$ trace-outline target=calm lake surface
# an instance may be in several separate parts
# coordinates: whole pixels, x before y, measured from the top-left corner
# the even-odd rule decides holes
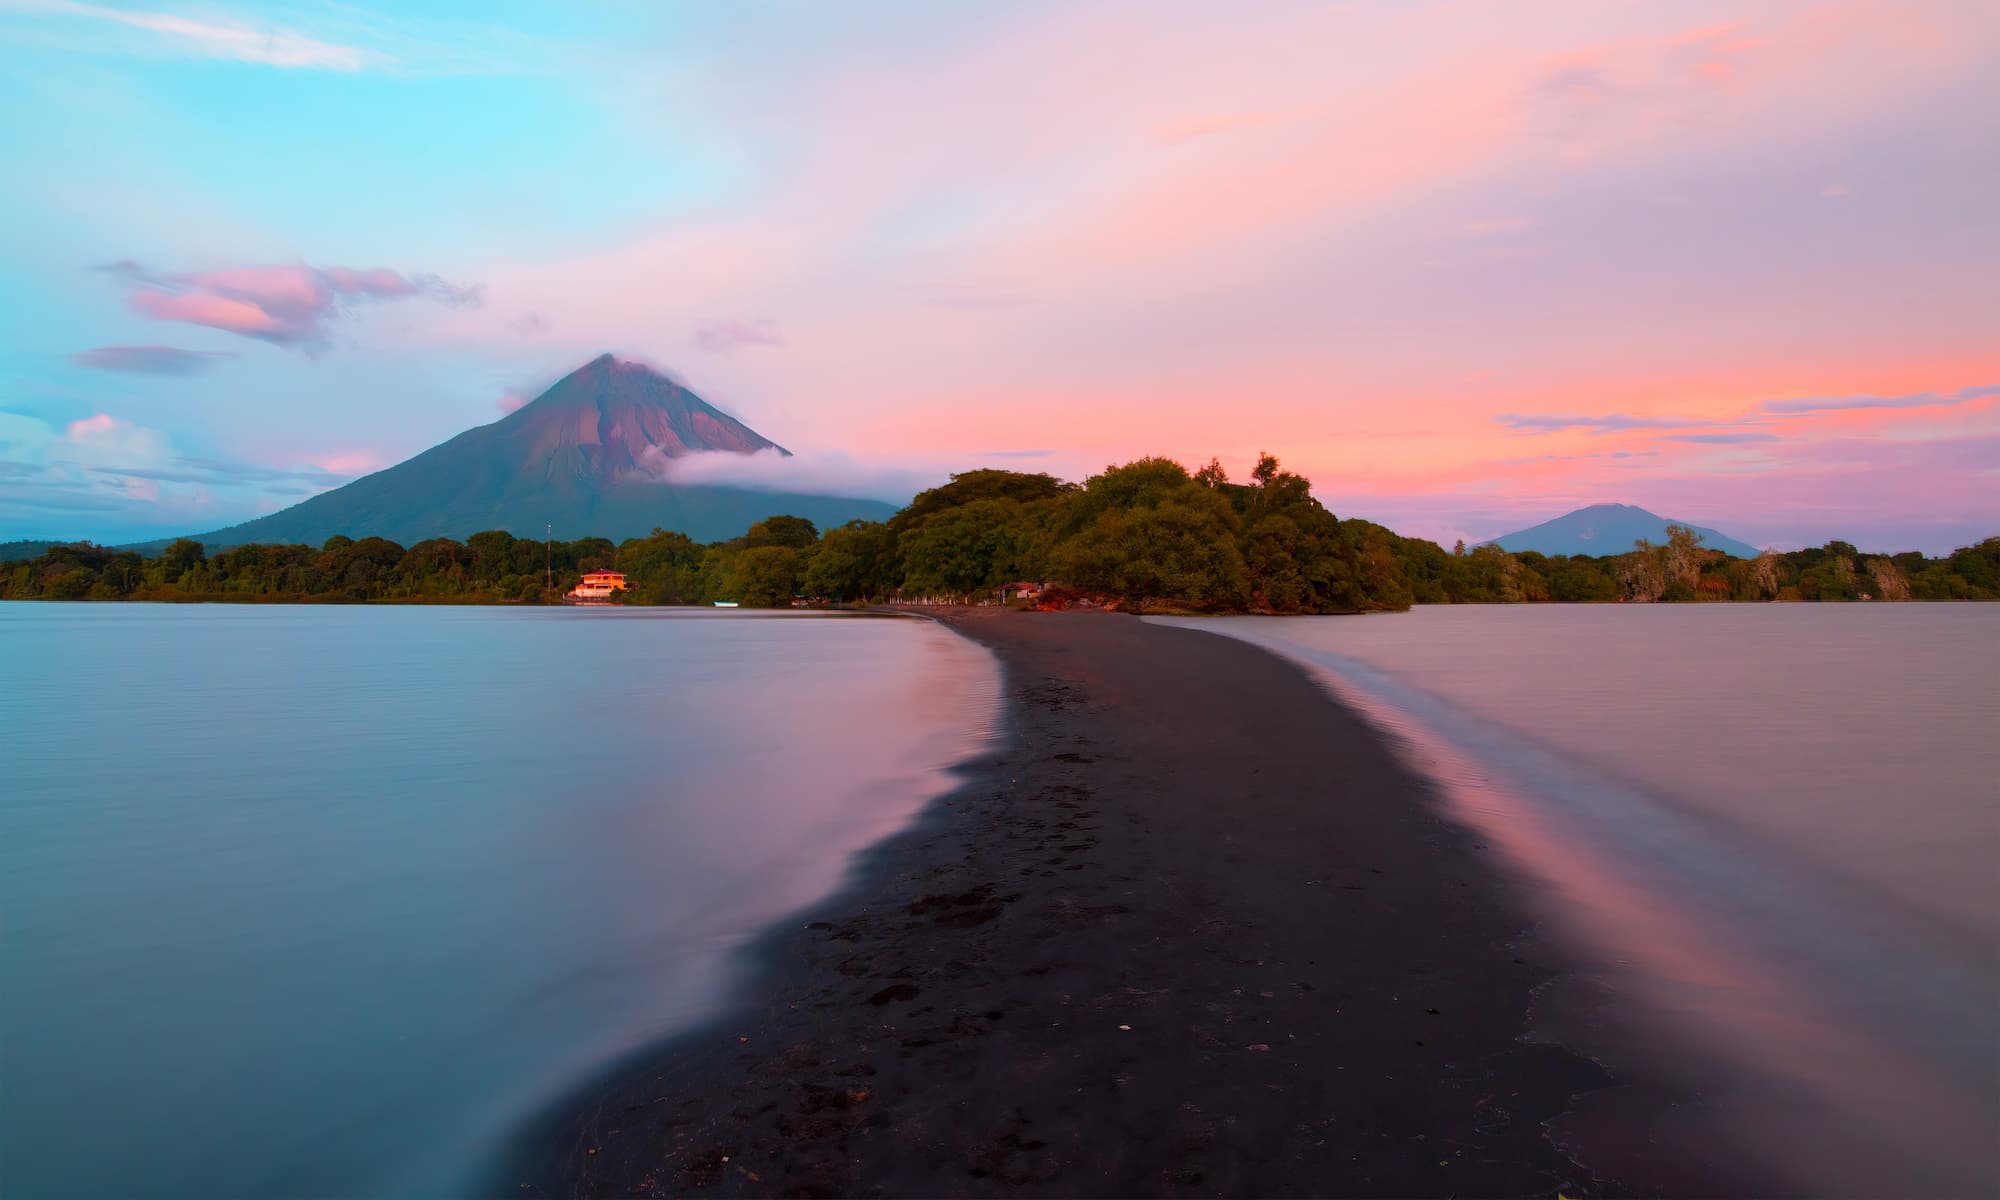
[[[1201,619],[1170,622],[1249,640],[1300,662],[1392,736],[1413,764],[1437,782],[1448,809],[1523,879],[1543,926],[1577,949],[1585,969],[1537,1002],[1539,1033],[1605,1059],[1679,1072],[1691,1091],[1676,1102],[1683,1140],[1714,1145],[1725,1137],[1773,1160],[1811,1191],[1844,1195],[1990,1195],[2000,1184],[1992,1153],[2000,1128],[2000,605],[1445,606],[1369,617]],[[1644,1015],[1623,1026],[1605,1011]]]
[[[661,611],[14,604],[0,606],[0,1187],[5,1196],[432,1196],[467,1192],[516,1123],[608,1063],[705,1015],[727,988],[733,949],[764,926],[837,888],[854,852],[907,823],[998,720],[998,671],[983,650],[923,621]]]

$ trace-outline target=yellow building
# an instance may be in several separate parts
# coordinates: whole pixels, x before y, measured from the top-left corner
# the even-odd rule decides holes
[[[627,590],[626,576],[622,573],[607,571],[594,571],[584,575],[580,583],[567,594],[566,598],[572,600],[602,600],[610,597],[614,592]]]

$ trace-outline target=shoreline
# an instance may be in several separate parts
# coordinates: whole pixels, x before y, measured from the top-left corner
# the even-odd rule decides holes
[[[525,1129],[485,1190],[525,1196],[722,1195],[1580,1195],[1619,1190],[1558,1150],[1544,1125],[1611,1080],[1604,1068],[1558,1046],[1521,1041],[1535,992],[1563,972],[1527,935],[1525,908],[1471,835],[1451,824],[1379,735],[1290,662],[1226,637],[1108,614],[962,609],[925,614],[993,652],[1001,664],[1005,739],[957,770],[963,781],[901,832],[863,854],[838,895],[763,934],[750,949],[747,978],[720,1017],[634,1055],[550,1107]]]

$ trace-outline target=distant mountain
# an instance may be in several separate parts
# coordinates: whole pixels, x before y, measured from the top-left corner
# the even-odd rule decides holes
[[[320,544],[334,535],[383,537],[406,545],[437,536],[460,538],[491,528],[539,539],[548,525],[561,537],[603,536],[617,541],[659,528],[680,531],[702,543],[737,536],[763,517],[783,513],[809,518],[824,529],[854,519],[884,520],[895,508],[879,501],[663,482],[662,469],[669,460],[697,452],[789,452],[645,365],[618,360],[607,353],[575,370],[527,405],[491,424],[474,428],[404,462],[264,517],[195,537],[206,544],[287,543]]]
[[[1702,545],[1741,558],[1754,558],[1760,553],[1756,548],[1711,529],[1662,517],[1633,505],[1603,504],[1583,508],[1532,527],[1491,540],[1509,552],[1534,551],[1549,555],[1614,555],[1630,550],[1636,540],[1645,539],[1658,544],[1666,541],[1668,523],[1686,525],[1702,536]]]

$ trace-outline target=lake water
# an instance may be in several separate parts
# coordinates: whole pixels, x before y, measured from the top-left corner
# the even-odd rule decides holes
[[[9,1196],[430,1196],[467,1192],[516,1123],[604,1065],[701,1017],[727,989],[733,948],[770,922],[836,889],[853,853],[908,822],[998,720],[998,672],[987,654],[926,621],[681,611],[0,604],[0,1193]]]
[[[2000,605],[1444,606],[1368,617],[1203,619],[1170,622],[1246,639],[1300,662],[1392,736],[1411,763],[1437,781],[1448,810],[1523,879],[1545,931],[1563,940],[1581,969],[1537,1001],[1537,1034],[1679,1082],[1675,1102],[1617,1111],[1611,1094],[1593,1127],[1588,1103],[1571,1131],[1583,1149],[1619,1165],[1606,1133],[1621,1122],[1638,1170],[1671,1181],[1674,1145],[1714,1154],[1723,1142],[1767,1160],[1808,1192],[1851,1195],[1974,1195],[2000,1191],[1992,1150],[2000,1136]]]

